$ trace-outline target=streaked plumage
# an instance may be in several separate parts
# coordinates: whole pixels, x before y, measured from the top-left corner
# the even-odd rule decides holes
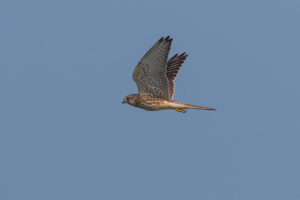
[[[165,38],[162,38],[155,43],[153,47],[145,54],[136,67],[133,73],[133,79],[137,84],[139,93],[126,96],[123,101],[123,103],[127,103],[133,106],[141,108],[150,111],[166,109],[172,109],[181,112],[185,112],[184,108],[185,109],[193,109],[216,110],[212,108],[191,105],[174,101],[173,99],[175,91],[175,84],[174,82],[183,63],[187,56],[186,52],[179,55],[177,54],[175,55],[167,61],[172,40],[169,36]]]

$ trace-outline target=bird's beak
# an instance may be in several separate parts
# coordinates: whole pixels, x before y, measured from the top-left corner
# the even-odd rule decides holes
[[[126,99],[124,98],[122,102],[122,104],[127,103]]]

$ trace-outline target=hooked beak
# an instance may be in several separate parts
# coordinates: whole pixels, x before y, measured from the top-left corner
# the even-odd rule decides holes
[[[127,101],[125,97],[122,102],[122,104],[127,103]]]

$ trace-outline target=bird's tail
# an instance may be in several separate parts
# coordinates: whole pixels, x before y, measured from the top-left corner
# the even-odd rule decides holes
[[[183,104],[184,108],[187,109],[194,109],[207,110],[211,110],[216,111],[216,109],[208,107],[199,106],[188,104]]]
[[[191,109],[208,110],[213,110],[215,111],[216,109],[208,107],[199,106],[188,104],[183,103],[179,102],[173,100],[168,102],[168,106],[170,106],[169,108],[170,110],[170,108],[175,110],[176,111],[184,113],[186,112],[185,109]]]
[[[171,107],[176,111],[184,113],[186,112],[185,109],[192,109],[207,110],[213,110],[215,111],[216,109],[208,107],[199,106],[188,104],[183,103],[174,101],[171,102]]]

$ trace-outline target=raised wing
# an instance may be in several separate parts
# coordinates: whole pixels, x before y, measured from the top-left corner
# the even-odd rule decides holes
[[[176,54],[171,58],[169,60],[167,64],[167,69],[166,73],[169,83],[169,99],[172,100],[174,96],[175,90],[175,80],[181,67],[188,55],[185,52],[181,54],[180,55]]]
[[[166,73],[166,65],[169,52],[172,40],[169,36],[165,38],[162,38],[156,42],[156,43],[143,57],[138,64],[135,69],[132,76],[138,87],[139,93],[141,95],[149,95],[155,97],[164,99],[169,100],[170,95],[169,94],[169,82]]]

